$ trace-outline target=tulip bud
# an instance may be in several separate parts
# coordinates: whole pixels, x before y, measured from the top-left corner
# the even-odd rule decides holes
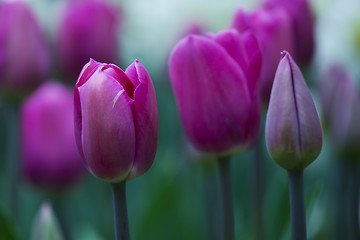
[[[313,55],[314,49],[314,19],[310,4],[309,4],[308,0],[291,0],[293,1],[285,0],[268,0],[264,3],[266,8],[270,8],[283,7],[288,13],[291,19],[292,25],[293,37],[294,41],[295,59],[299,64],[303,65],[307,65],[311,60]]]
[[[342,68],[337,65],[332,65],[326,72],[324,76],[323,76],[319,86],[319,98],[320,98],[322,122],[325,129],[329,128],[329,127],[331,123],[331,117],[335,100],[334,97],[337,90],[340,86],[338,85],[341,83],[341,79],[345,77],[348,77],[346,73]]]
[[[60,230],[60,227],[58,222],[52,209],[52,206],[48,203],[43,203],[40,210],[35,218],[33,225],[32,230],[31,240],[50,240],[48,239],[57,240],[63,240],[64,238]]]
[[[185,131],[193,145],[200,151],[222,155],[232,154],[247,148],[255,142],[259,131],[260,119],[260,108],[256,82],[261,63],[261,56],[258,43],[253,35],[240,35],[236,30],[227,30],[214,35],[201,36],[191,35],[184,38],[174,47],[169,60],[169,68],[171,80],[180,115]]]
[[[322,143],[322,132],[319,118],[313,101],[304,79],[298,67],[288,52],[283,52],[283,56],[279,64],[275,77],[270,99],[267,116],[265,131],[267,147],[270,154],[273,160],[282,167],[288,170],[301,170],[314,161],[321,151]]]
[[[146,69],[136,60],[124,71],[112,64],[102,64],[91,59],[89,63],[85,65],[77,81],[74,92],[75,116],[75,134],[79,150],[83,158],[83,162],[88,170],[97,177],[110,182],[119,182],[130,179],[143,174],[151,167],[156,151],[158,133],[158,117],[156,97],[152,81]]]
[[[275,73],[279,59],[280,52],[285,49],[290,52],[293,52],[293,38],[289,15],[283,8],[274,8],[270,9],[259,9],[252,13],[247,13],[243,10],[239,9],[236,14],[233,21],[232,26],[240,32],[243,32],[250,29],[260,40],[263,57],[263,62],[261,72],[259,83],[260,91],[260,95],[263,103],[267,105],[269,99]]]
[[[58,83],[52,82],[47,82],[38,89],[28,98],[24,102],[21,109],[22,155],[23,160],[22,165],[24,173],[28,180],[37,187],[49,190],[64,190],[78,181],[82,175],[83,169],[80,156],[77,150],[74,135],[73,116],[73,95],[70,89]]]
[[[40,28],[33,14],[25,3],[18,1],[13,2],[2,2],[0,5],[0,84],[2,88],[14,90],[26,90],[34,87],[43,81],[47,74],[50,66],[50,57],[45,44],[45,40]]]
[[[69,2],[63,13],[58,32],[57,40],[58,44],[58,54],[60,67],[63,73],[70,78],[76,78],[79,74],[83,66],[92,58],[105,62],[117,62],[119,59],[118,49],[119,43],[118,41],[120,10],[106,1],[94,0],[96,1],[85,1]]]
[[[360,138],[360,98],[358,89],[353,80],[346,71],[337,66],[330,68],[330,74],[326,75],[330,77],[324,79],[322,86],[328,89],[330,84],[333,91],[328,92],[328,98],[324,100],[330,100],[329,98],[333,98],[331,102],[321,101],[329,118],[328,121],[331,139],[336,149],[343,158],[350,160],[358,160],[360,156],[360,150],[359,146]]]

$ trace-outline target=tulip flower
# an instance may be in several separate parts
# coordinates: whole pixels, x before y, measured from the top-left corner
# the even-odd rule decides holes
[[[234,240],[234,227],[230,173],[230,160],[229,155],[242,151],[253,145],[258,135],[260,122],[260,106],[257,88],[257,82],[261,67],[261,51],[257,40],[252,33],[246,32],[241,35],[235,30],[229,30],[214,34],[209,34],[205,36],[189,35],[181,40],[174,48],[170,56],[169,65],[170,76],[181,119],[186,133],[194,146],[201,151],[218,155],[219,177],[220,219],[220,225],[221,239]]]
[[[83,168],[74,138],[73,113],[73,95],[70,89],[58,83],[52,82],[48,82],[39,87],[32,95],[25,100],[21,108],[21,124],[22,166],[24,174],[31,183],[40,188],[47,190],[55,190],[59,191],[64,190],[77,182],[81,177],[83,172]]]
[[[57,240],[61,240],[65,239],[60,229],[60,226],[55,215],[51,205],[51,204],[46,202],[42,204],[42,205],[34,220],[32,228],[31,240],[46,240],[50,239]]]
[[[16,1],[14,2],[2,2],[0,5],[0,84],[2,88],[14,90],[26,90],[35,87],[42,82],[45,78],[50,66],[50,58],[43,34],[38,23],[33,14],[26,4],[20,1]]]
[[[329,132],[330,139],[340,160],[337,164],[337,180],[340,187],[336,190],[339,197],[337,201],[338,202],[336,223],[337,227],[337,233],[343,235],[343,228],[349,229],[344,238],[351,239],[360,239],[358,212],[359,212],[358,175],[358,162],[360,155],[360,150],[359,146],[360,138],[360,95],[353,77],[344,68],[339,65],[332,65],[326,72],[323,78],[320,86],[322,113]]]
[[[314,161],[321,151],[322,141],[322,132],[319,118],[313,101],[304,79],[298,67],[288,52],[284,52],[276,73],[273,86],[267,115],[265,132],[267,145],[270,154],[273,160],[282,167],[288,170],[302,169]]]
[[[57,36],[57,42],[59,62],[62,73],[69,78],[76,78],[79,74],[83,66],[92,58],[105,62],[117,62],[119,59],[118,49],[119,39],[120,12],[118,8],[110,4],[106,1],[98,0],[92,1],[83,1],[69,2],[64,11],[61,18]]]
[[[156,97],[152,81],[146,69],[137,60],[128,67],[125,72],[113,64],[102,64],[90,59],[83,69],[77,81],[75,88],[75,132],[77,143],[87,169],[101,179],[111,182],[119,182],[139,176],[146,172],[152,164],[156,153],[158,121]]]
[[[237,11],[232,22],[232,26],[240,32],[243,32],[249,30],[253,31],[255,35],[259,38],[263,55],[263,62],[259,81],[260,95],[263,103],[267,106],[269,99],[271,90],[275,74],[281,51],[286,50],[291,53],[294,52],[292,29],[292,27],[289,14],[281,7],[268,9],[262,8],[257,10],[252,13],[248,13],[241,9]]]
[[[112,183],[113,192],[115,223],[117,239],[129,239],[129,234],[126,205],[125,186],[125,181],[141,175],[151,167],[156,151],[158,133],[158,115],[156,97],[153,83],[147,70],[136,60],[124,71],[112,64],[102,64],[91,59],[84,67],[76,83],[74,93],[75,117],[75,135],[78,147],[86,167],[90,172],[99,178]]]
[[[246,34],[242,36],[234,30],[228,30],[215,35],[202,36],[190,35],[182,39],[174,48],[171,54],[169,65],[170,75],[182,123],[189,138],[195,147],[201,151],[221,155],[226,155],[245,149],[253,144],[259,132],[260,114],[256,84],[257,71],[261,65],[261,57],[259,47],[253,35]],[[246,36],[250,38],[243,42]]]
[[[323,111],[326,115],[328,122],[331,139],[337,151],[344,158],[353,161],[357,161],[360,156],[360,150],[359,146],[360,138],[360,128],[359,124],[360,120],[360,95],[353,79],[345,70],[338,66],[333,66],[326,75],[322,83],[322,99]],[[324,92],[328,89],[327,96]]]
[[[266,121],[265,134],[267,147],[270,155],[274,161],[282,167],[288,170],[289,178],[291,217],[293,240],[298,239],[306,239],[306,229],[304,199],[303,184],[303,169],[316,159],[321,150],[322,144],[322,132],[319,118],[313,101],[300,70],[288,52],[283,52],[283,56],[279,64],[275,77],[271,93]]]
[[[293,1],[285,0],[265,0],[265,8],[283,7],[288,13],[291,19],[294,43],[294,47],[295,59],[300,65],[307,65],[311,60],[313,55],[314,49],[314,19],[310,4],[308,0],[291,0]]]

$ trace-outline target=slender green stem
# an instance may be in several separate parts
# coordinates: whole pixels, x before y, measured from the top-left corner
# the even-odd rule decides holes
[[[219,195],[220,225],[220,240],[234,240],[234,217],[233,210],[232,189],[231,185],[230,164],[230,157],[221,157],[218,159],[219,179],[219,192],[218,190]]]
[[[8,204],[11,215],[13,220],[17,222],[18,216],[18,209],[19,205],[18,201],[19,183],[20,176],[19,171],[19,127],[18,110],[17,106],[8,106],[6,110],[7,110],[7,138],[6,161],[6,172],[7,176],[6,177],[8,186],[7,187],[7,192],[6,196],[8,196]]]
[[[360,239],[359,218],[359,197],[358,170],[356,162],[352,163],[354,164],[349,164],[348,168],[349,180],[349,198],[348,196],[349,202],[349,208],[348,206],[349,214],[349,230],[350,238],[348,239]]]
[[[288,171],[289,180],[290,198],[290,211],[291,215],[292,237],[293,240],[307,240],[306,233],[306,224],[305,211],[304,198],[303,175],[303,170],[294,170],[292,171]]]
[[[263,167],[263,163],[262,158],[263,160],[262,147],[262,141],[259,139],[258,143],[256,144],[254,154],[254,158],[251,162],[251,179],[252,189],[251,187],[252,193],[253,207],[252,211],[253,213],[253,231],[255,240],[264,240],[263,213],[263,178],[264,172]]]
[[[68,215],[67,207],[66,202],[63,197],[64,196],[54,195],[52,198],[51,196],[53,208],[58,220],[59,226],[64,238],[64,240],[72,240],[71,227],[70,229],[71,224],[70,220],[71,220]]]
[[[214,186],[216,186],[216,180],[214,177],[213,171],[212,171],[206,170],[208,171],[203,171],[203,194],[205,206],[204,212],[205,212],[206,235],[206,239],[211,240],[215,240],[219,239],[218,237],[217,230],[216,225],[217,227],[217,204],[216,193],[214,190]]]
[[[129,230],[128,217],[127,211],[126,196],[126,183],[124,180],[123,182],[117,183],[113,183],[112,185],[113,197],[114,215],[115,235],[115,239],[118,240],[129,240],[130,238]]]

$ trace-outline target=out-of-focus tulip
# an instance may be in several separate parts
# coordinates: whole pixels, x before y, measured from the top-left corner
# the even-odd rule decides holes
[[[348,78],[347,74],[344,69],[337,65],[333,65],[326,71],[318,87],[319,89],[319,95],[320,99],[321,109],[322,122],[325,129],[326,130],[330,127],[331,117],[335,100],[334,96],[341,83],[341,79],[345,77]]]
[[[301,170],[314,161],[321,151],[322,143],[322,132],[319,118],[312,97],[299,68],[293,60],[289,53],[284,52],[276,73],[270,99],[265,128],[266,141],[268,150],[273,160],[282,167],[288,170]]]
[[[260,103],[257,90],[257,80],[261,67],[261,52],[257,41],[253,34],[248,32],[241,35],[235,30],[228,30],[217,34],[204,36],[190,35],[184,38],[174,47],[169,60],[169,68],[171,80],[181,119],[186,133],[193,145],[200,151],[222,155],[231,154],[245,149],[253,144],[258,136],[260,120]]]
[[[322,99],[323,112],[328,115],[326,115],[331,138],[334,145],[339,154],[346,159],[353,160],[357,160],[360,156],[360,150],[359,146],[360,138],[360,98],[358,89],[353,80],[345,70],[338,66],[334,66],[329,69],[329,72],[324,79],[321,86],[323,87],[322,92],[324,92]],[[333,91],[328,91],[326,96],[325,89],[330,89]]]
[[[31,240],[50,240],[48,239],[57,240],[63,240],[64,238],[62,233],[61,232],[59,224],[56,218],[51,205],[49,203],[45,202],[46,203],[43,203],[33,222]]]
[[[288,12],[292,22],[292,26],[295,51],[295,60],[301,65],[307,65],[311,60],[313,55],[314,49],[314,19],[310,4],[309,4],[308,0],[266,0],[264,4],[266,8],[283,7]]]
[[[64,190],[78,181],[81,177],[83,173],[83,167],[81,163],[81,159],[77,149],[74,134],[73,115],[73,95],[70,89],[58,83],[53,82],[49,82],[44,84],[23,103],[21,110],[22,154],[23,160],[22,164],[24,173],[28,180],[36,186],[48,190]]]
[[[263,63],[259,82],[260,94],[262,100],[265,105],[268,103],[275,74],[281,51],[285,50],[292,53],[294,49],[293,42],[292,27],[289,14],[282,8],[273,8],[269,9],[259,9],[252,13],[248,13],[241,9],[236,12],[232,25],[236,29],[241,32],[248,30],[252,30],[259,39],[263,55]]]
[[[31,11],[25,3],[18,1],[14,2],[4,2],[0,4],[0,85],[4,88],[15,90],[23,90],[35,87],[37,85],[42,82],[45,78],[50,66],[50,58],[48,50],[46,46],[44,37],[41,31],[37,21]]]
[[[119,182],[130,179],[143,174],[151,167],[156,152],[158,132],[158,115],[156,97],[153,83],[147,70],[136,60],[124,71],[112,64],[104,64],[91,60],[84,67],[77,81],[74,92],[75,116],[75,134],[79,150],[83,157],[83,161],[88,170],[97,177],[110,182]]]
[[[106,1],[100,0],[93,0],[89,1],[83,1],[69,2],[62,15],[57,38],[59,63],[62,71],[67,77],[76,79],[84,65],[88,62],[90,58],[96,59],[103,62],[116,62],[119,60],[118,51],[119,41],[120,9],[110,4]]]

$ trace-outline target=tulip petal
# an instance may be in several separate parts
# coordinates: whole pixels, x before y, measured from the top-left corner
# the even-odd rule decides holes
[[[285,52],[283,57],[279,64],[274,81],[266,121],[266,130],[265,130],[267,146],[271,156],[279,165],[289,170],[304,168],[317,158],[320,152],[322,144],[322,132],[317,112],[313,101],[304,79],[299,69],[289,54]]]
[[[81,103],[82,125],[82,144],[87,168],[97,177],[113,182],[118,182],[124,180],[127,176],[131,168],[134,159],[135,151],[135,135],[133,111],[133,101],[125,92],[124,88],[120,85],[118,81],[110,77],[99,68],[91,77],[88,81],[78,88]]]
[[[155,157],[157,145],[158,131],[158,114],[155,90],[150,76],[146,69],[141,65],[139,61],[135,60],[126,70],[125,72],[130,78],[133,83],[138,83],[134,93],[134,113],[136,137],[136,149],[134,163],[129,178],[130,179],[145,173],[151,166]]]
[[[244,73],[237,62],[218,44],[215,41],[205,37],[190,35],[179,42],[172,53],[169,64],[171,79],[181,119],[186,132],[191,141],[199,150],[209,152],[223,154],[227,153],[245,142],[244,126],[248,123],[248,118],[247,114],[251,99]]]

